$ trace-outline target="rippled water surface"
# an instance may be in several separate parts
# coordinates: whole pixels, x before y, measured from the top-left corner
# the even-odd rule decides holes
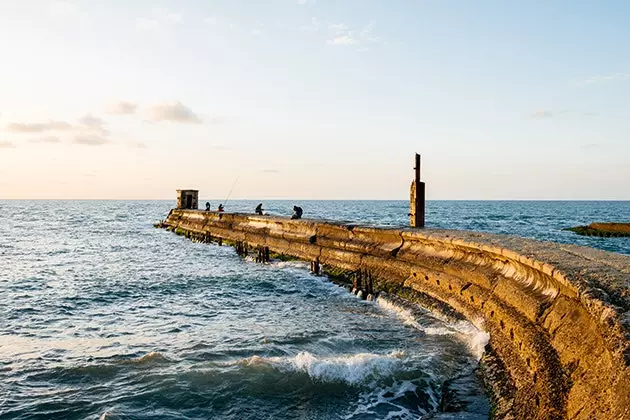
[[[188,419],[205,418],[230,419],[290,418],[325,419],[418,418],[441,410],[440,401],[445,385],[472,372],[486,336],[465,323],[447,324],[422,311],[402,309],[385,300],[375,303],[362,301],[321,277],[312,277],[303,264],[278,262],[263,266],[237,257],[231,248],[195,243],[151,226],[166,215],[173,202],[77,201],[0,201],[0,418]],[[630,203],[572,203],[430,202],[428,218],[432,226],[477,229],[590,245],[630,254],[629,241],[619,238],[582,238],[559,229],[596,220],[611,220],[630,213]],[[406,202],[302,202],[306,216],[350,220],[382,225],[406,225]],[[486,417],[488,408],[478,382],[460,383],[461,418]],[[289,214],[293,202],[268,202],[269,213]],[[251,210],[251,202],[229,202],[226,210]]]

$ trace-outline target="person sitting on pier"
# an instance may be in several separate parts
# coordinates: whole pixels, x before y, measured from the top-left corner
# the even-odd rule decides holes
[[[206,207],[206,211],[210,211],[211,209],[211,204],[208,202],[207,201],[205,205]]]
[[[262,207],[263,205],[264,204],[260,203],[256,206],[255,211],[255,213],[259,215],[263,215],[263,211],[264,211]]]
[[[294,212],[292,216],[291,215],[291,219],[301,219],[303,213],[303,209],[302,208],[298,206],[294,206],[293,209]]]
[[[224,208],[223,204],[219,204],[218,208],[218,212],[224,212]]]

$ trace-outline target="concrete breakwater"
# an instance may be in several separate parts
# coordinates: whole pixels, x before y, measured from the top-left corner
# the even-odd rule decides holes
[[[349,275],[355,287],[364,291],[364,295],[386,291],[423,304],[459,314],[490,334],[488,372],[492,384],[496,418],[551,419],[630,419],[630,257],[586,248],[483,233],[425,229],[384,229],[323,221],[174,209],[169,214],[162,226],[195,239],[228,241],[241,252],[255,248],[260,261],[268,259],[270,251],[311,261],[313,269],[332,268]]]

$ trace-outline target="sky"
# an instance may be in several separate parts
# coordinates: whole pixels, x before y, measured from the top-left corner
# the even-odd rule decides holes
[[[226,197],[233,186],[232,198],[337,199],[408,199],[415,151],[421,154],[428,199],[630,199],[630,1],[605,1],[367,0],[111,0],[103,3],[89,0],[0,0],[0,199],[174,199],[176,189],[199,188],[201,197]]]

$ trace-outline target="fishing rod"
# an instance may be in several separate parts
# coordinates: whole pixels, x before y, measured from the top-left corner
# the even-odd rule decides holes
[[[238,177],[237,177],[234,182],[229,192],[227,197],[226,198],[223,202],[224,205],[227,204],[228,201],[231,195],[238,180]]]

